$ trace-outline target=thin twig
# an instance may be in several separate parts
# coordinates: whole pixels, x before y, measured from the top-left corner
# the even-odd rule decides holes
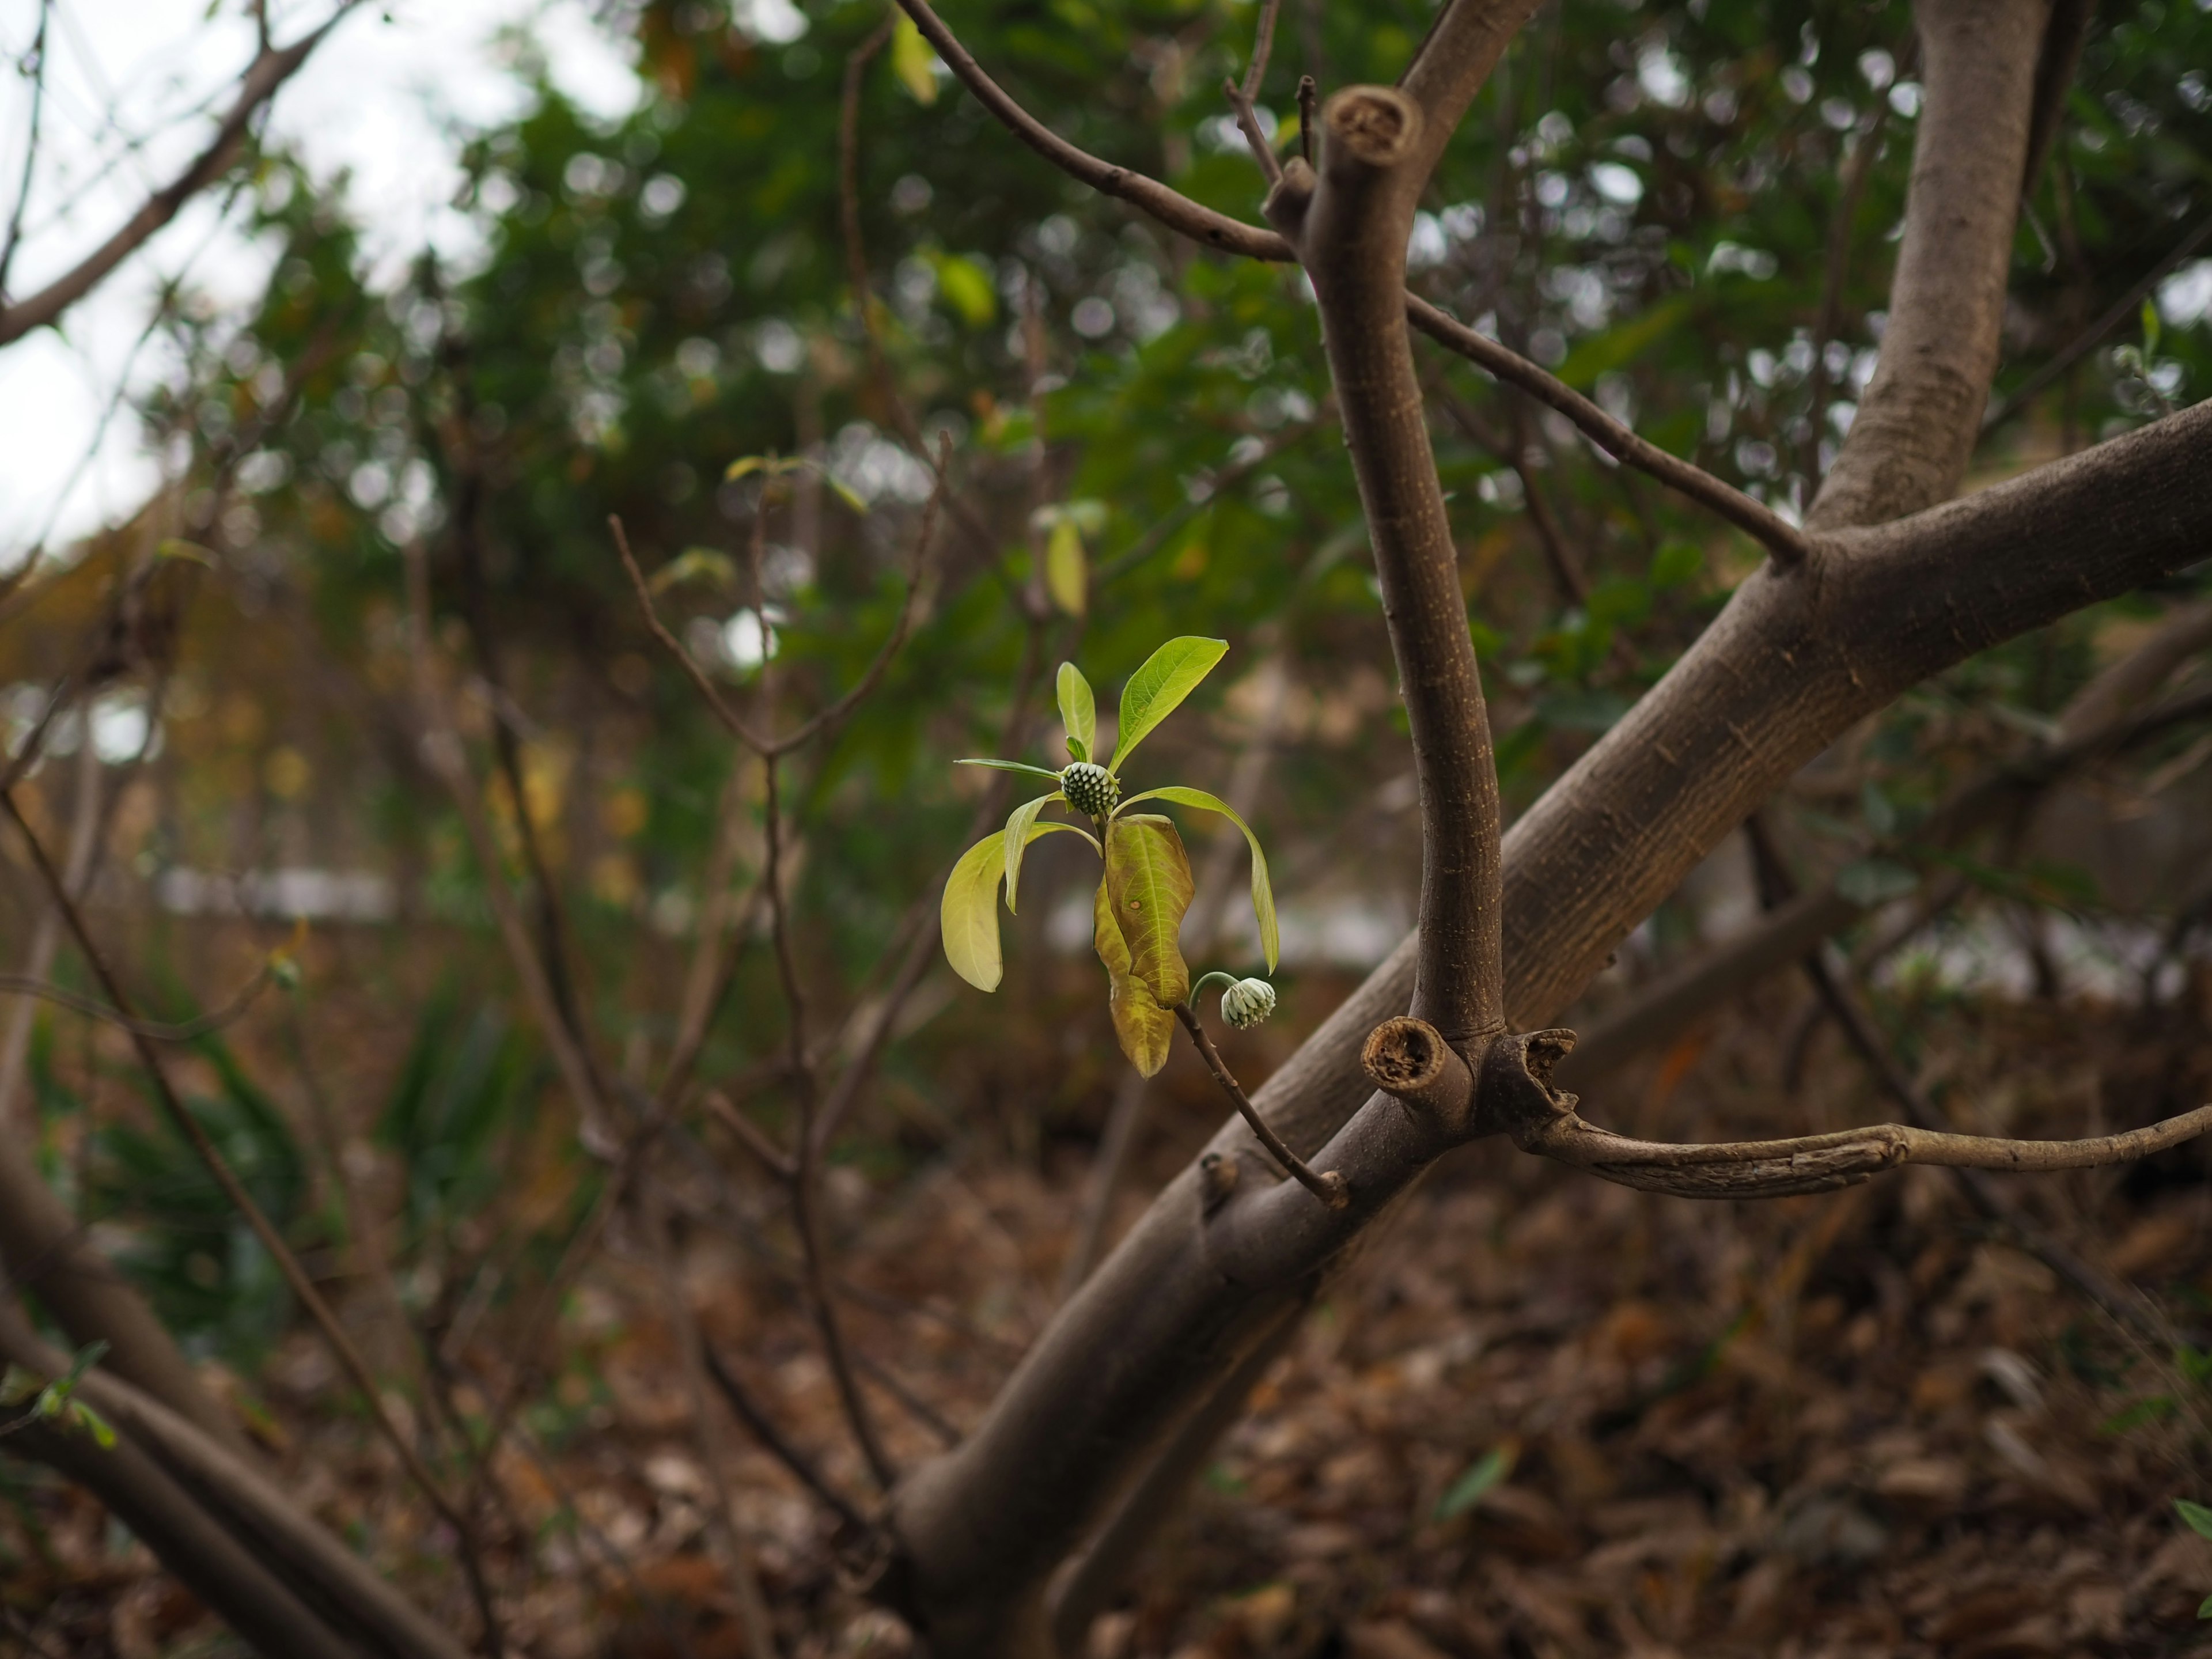
[[[798,1167],[792,1158],[777,1146],[718,1089],[708,1089],[702,1097],[712,1117],[731,1131],[749,1152],[781,1181],[793,1179]]]
[[[1177,1004],[1175,1011],[1213,1077],[1277,1164],[1330,1209],[1343,1209],[1349,1204],[1349,1191],[1342,1176],[1335,1171],[1316,1172],[1297,1155],[1261,1115],[1228,1069],[1197,1016],[1186,1004]]]
[[[704,1344],[701,1352],[707,1371],[732,1409],[764,1447],[858,1535],[872,1532],[872,1524],[848,1497],[839,1491],[786,1436],[723,1363],[711,1344]]]
[[[1981,430],[1984,435],[2021,413],[2045,389],[2105,339],[2118,325],[2137,314],[2142,301],[2171,272],[2212,237],[2212,216],[2206,217],[2191,230],[2091,325],[2035,371],[1983,420]]]
[[[504,1638],[486,1578],[474,1529],[443,1491],[385,1407],[373,1373],[285,1239],[231,1169],[207,1133],[175,1093],[152,1041],[137,1030],[127,1028],[155,1096],[167,1115],[276,1263],[288,1286],[308,1313],[362,1398],[368,1414],[425,1498],[456,1534],[464,1571],[483,1624],[483,1638],[494,1659],[504,1652]],[[14,824],[51,902],[58,908],[77,948],[112,1004],[127,1019],[137,1022],[130,1000],[93,939],[60,872],[56,868],[10,793],[0,792],[0,810]]]
[[[38,998],[157,1042],[185,1043],[231,1024],[247,1012],[274,979],[274,967],[265,963],[231,1000],[218,1010],[184,1023],[172,1024],[136,1018],[103,1003],[37,978],[0,974],[0,994]]]
[[[823,1251],[813,1191],[817,1161],[813,1131],[817,1080],[805,1046],[805,1004],[792,951],[786,903],[781,890],[778,763],[771,756],[765,763],[767,854],[763,880],[769,907],[772,939],[787,1009],[787,1036],[799,1117],[795,1166],[789,1182],[790,1200],[811,1309],[839,1398],[853,1434],[879,1486],[887,1492],[896,1484],[896,1472],[882,1444],[854,1371],[841,1321],[827,1285]]]
[[[1414,295],[1407,295],[1407,314],[1413,326],[1498,379],[1526,392],[1568,418],[1594,445],[1624,465],[1633,466],[1713,511],[1765,545],[1780,564],[1793,565],[1804,561],[1812,546],[1807,534],[1765,505],[1705,471],[1651,444],[1592,402],[1532,362]]]
[[[46,46],[53,0],[40,0],[38,26],[24,67],[30,67],[33,76],[26,150],[18,191],[9,216],[4,242],[0,244],[0,304],[4,304],[9,275],[21,240],[22,227],[41,143],[43,108],[49,70]]]
[[[649,586],[632,552],[621,519],[611,516],[609,522],[620,557],[630,578],[648,626],[658,641],[680,663],[717,716],[740,742],[766,760],[788,753],[840,724],[877,685],[908,635],[916,611],[945,489],[945,465],[949,458],[950,434],[941,434],[937,480],[924,508],[914,563],[908,573],[906,587],[894,626],[857,683],[838,699],[787,732],[770,736],[755,732],[726,702],[706,672],[660,619]]]
[[[674,1328],[705,1478],[714,1495],[729,1559],[726,1566],[748,1655],[774,1659],[780,1652],[762,1590],[753,1554],[743,1532],[727,1474],[720,1424],[708,1405],[704,1342],[678,1267],[665,1207],[647,1182],[641,1206],[668,1316]]]
[[[1303,75],[1297,85],[1297,95],[1300,122],[1299,136],[1302,158],[1310,166],[1314,164],[1315,153],[1312,132],[1318,100],[1316,81],[1311,74]]]

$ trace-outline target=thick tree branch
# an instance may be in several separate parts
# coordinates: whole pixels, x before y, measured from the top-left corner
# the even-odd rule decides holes
[[[1807,523],[1816,532],[1871,524],[1910,514],[1946,499],[1955,490],[1972,452],[1995,371],[2041,40],[2050,0],[1921,0],[1915,9],[1924,65],[1925,101],[1919,116],[1905,225],[1877,368]]]
[[[262,50],[242,77],[236,97],[220,120],[212,140],[172,182],[150,196],[123,226],[70,270],[33,295],[0,310],[0,345],[9,343],[36,329],[53,323],[175,216],[189,201],[229,167],[239,153],[253,118],[358,2],[342,0],[331,17],[288,47]]]
[[[1267,200],[1268,217],[1297,247],[1317,296],[1332,380],[1370,534],[1413,746],[1422,814],[1421,960],[1413,1004],[1455,1042],[1473,1043],[1503,1030],[1498,842],[1501,825],[1489,724],[1407,330],[1403,258],[1419,182],[1425,115],[1411,97],[1391,88],[1367,87],[1340,91],[1323,106],[1321,173],[1296,161]]]
[[[1970,497],[1895,524],[1819,543],[1803,573],[1754,574],[1662,684],[1516,823],[1505,842],[1504,956],[1509,1019],[1537,1026],[1577,994],[1621,938],[1774,787],[1855,721],[1921,679],[2017,633],[2201,559],[2212,538],[2212,495],[2203,488],[2203,457],[2212,447],[2210,404]],[[1407,1006],[1419,941],[1410,938],[1255,1097],[1256,1108],[1311,1164],[1345,1174],[1353,1197],[1346,1212],[1326,1211],[1295,1186],[1247,1181],[1227,1201],[1208,1207],[1206,1170],[1194,1160],[1054,1319],[963,1446],[904,1481],[892,1504],[908,1606],[950,1652],[1017,1654],[1026,1598],[1151,1463],[1175,1430],[1272,1326],[1284,1294],[1358,1234],[1454,1139],[1449,1131],[1373,1092],[1358,1058],[1370,1032]],[[1212,1164],[1261,1156],[1239,1119],[1206,1149]]]

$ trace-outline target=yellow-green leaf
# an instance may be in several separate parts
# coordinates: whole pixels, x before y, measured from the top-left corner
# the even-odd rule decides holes
[[[946,959],[961,977],[984,992],[994,991],[1002,978],[1003,966],[996,914],[998,888],[1006,867],[1006,836],[996,832],[969,848],[956,864],[949,876],[940,904],[940,932]],[[1024,831],[1024,844],[1047,833],[1065,830],[1083,833],[1069,823],[1033,823]]]
[[[1096,748],[1096,711],[1093,693],[1084,676],[1073,662],[1063,662],[1057,672],[1056,688],[1058,702],[1066,737],[1083,747],[1078,759],[1090,759]]]
[[[1147,986],[1132,975],[1130,951],[1114,915],[1107,882],[1102,879],[1094,898],[1094,944],[1109,976],[1109,1012],[1120,1047],[1142,1076],[1152,1077],[1164,1066],[1171,1044],[1176,1020],[1171,1012],[1161,1006]]]
[[[1178,948],[1180,927],[1192,898],[1194,884],[1187,856],[1172,821],[1156,815],[1124,815],[1109,822],[1106,848],[1106,883],[1112,915],[1130,955],[1129,974],[1143,984],[1163,1008],[1185,1001],[1189,993],[1189,973]]]
[[[649,590],[657,595],[678,584],[694,579],[703,580],[720,586],[726,586],[735,580],[736,568],[731,557],[715,550],[692,546],[655,572],[648,583]]]
[[[1167,641],[1154,653],[1125,685],[1121,702],[1116,749],[1108,770],[1115,772],[1140,740],[1180,704],[1226,653],[1227,641],[1196,636],[1181,636]]]
[[[989,274],[975,262],[961,256],[939,253],[933,259],[940,292],[970,328],[981,328],[990,324],[996,315],[996,294]]]
[[[1130,797],[1123,806],[1154,798],[1224,815],[1243,834],[1251,854],[1251,897],[1267,966],[1271,974],[1276,968],[1279,953],[1279,922],[1266,860],[1256,835],[1231,806],[1207,792],[1182,786],[1167,786]]]
[[[911,18],[902,13],[896,21],[890,55],[895,74],[909,94],[923,106],[934,105],[939,90],[933,68],[937,55],[921,35]]]
[[[1029,842],[1040,835],[1058,829],[1073,829],[1077,826],[1048,823],[1040,826],[1036,821],[1042,808],[1053,803],[1065,804],[1065,795],[1055,792],[1018,805],[1010,816],[1002,833],[1004,848],[1005,897],[1008,913],[1016,913],[1017,891],[1024,854]],[[1077,830],[1091,841],[1089,834]]]
[[[1083,614],[1087,602],[1087,576],[1085,552],[1081,532],[1072,517],[1063,516],[1054,523],[1049,534],[1045,556],[1045,586],[1052,600],[1066,613],[1073,617]]]

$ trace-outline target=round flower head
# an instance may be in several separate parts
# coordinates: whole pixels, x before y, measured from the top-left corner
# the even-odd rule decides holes
[[[1221,1001],[1221,1015],[1228,1024],[1238,1029],[1249,1029],[1264,1022],[1273,1012],[1276,1001],[1275,988],[1264,979],[1249,978],[1237,981],[1224,992]]]
[[[1091,762],[1074,762],[1066,766],[1060,775],[1062,792],[1071,807],[1085,817],[1098,817],[1110,813],[1120,799],[1120,786],[1115,776],[1106,768]]]

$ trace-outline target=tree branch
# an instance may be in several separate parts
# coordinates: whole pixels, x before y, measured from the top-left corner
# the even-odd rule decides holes
[[[1920,112],[1905,224],[1877,368],[1807,523],[1816,532],[1881,522],[1918,511],[1953,495],[1972,452],[1995,370],[2047,0],[1922,0],[1914,7],[1924,64],[1925,102]]]
[[[1705,471],[1656,447],[1540,367],[1416,296],[1406,296],[1406,315],[1415,328],[1499,380],[1530,395],[1569,419],[1599,449],[1713,511],[1766,547],[1783,565],[1802,562],[1810,546],[1807,535],[1765,505]]]
[[[120,228],[67,272],[37,292],[0,310],[0,347],[56,321],[147,240],[170,222],[186,203],[230,166],[241,146],[252,120],[358,2],[342,0],[330,18],[288,47],[262,50],[242,77],[236,98],[219,122],[213,139],[172,182],[150,196]]]

